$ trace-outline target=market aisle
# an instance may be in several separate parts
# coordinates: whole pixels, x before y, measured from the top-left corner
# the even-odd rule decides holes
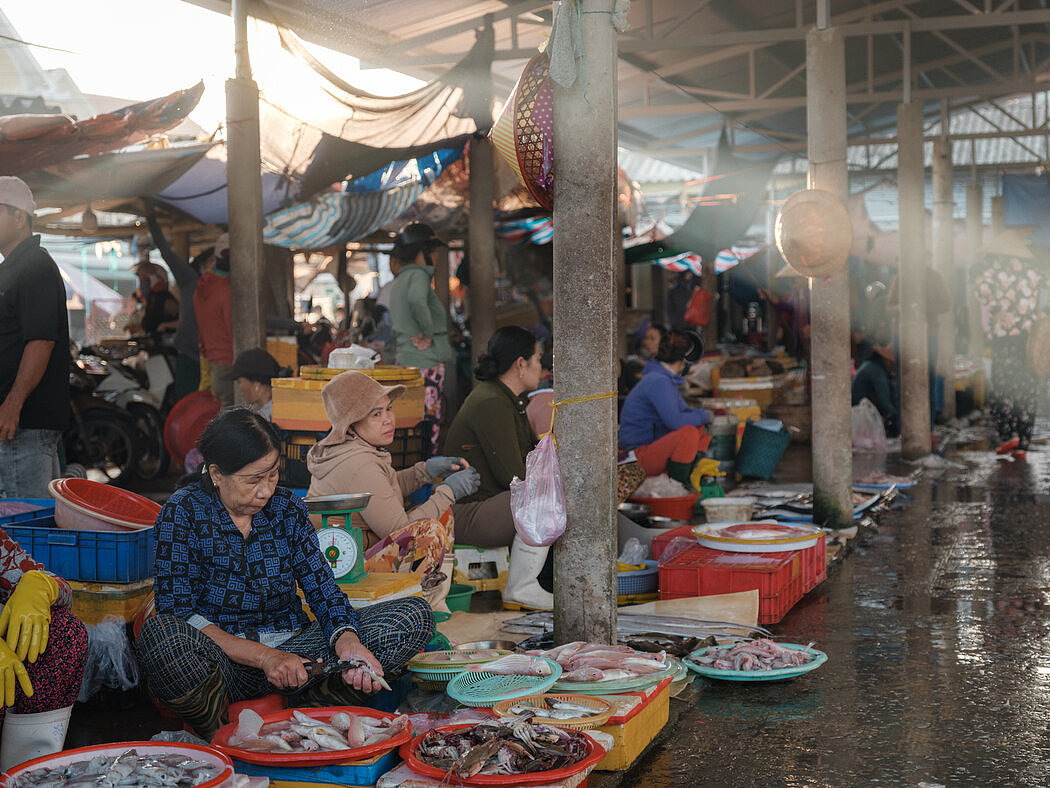
[[[657,786],[1045,785],[1050,761],[1046,722],[1050,715],[1050,635],[1046,610],[1050,591],[1050,451],[1030,451],[1027,463],[999,464],[985,451],[962,454],[971,467],[948,481],[922,480],[913,490],[909,504],[884,516],[878,532],[846,559],[839,571],[795,608],[774,630],[794,642],[814,641],[829,654],[829,662],[813,675],[782,684],[730,684],[699,679],[701,695],[667,745],[633,770],[628,784]]]

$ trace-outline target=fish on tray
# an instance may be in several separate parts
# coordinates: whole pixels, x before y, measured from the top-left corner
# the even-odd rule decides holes
[[[355,715],[347,712],[338,712],[324,722],[299,710],[293,710],[291,719],[265,724],[261,716],[251,709],[244,709],[238,719],[238,727],[228,740],[228,747],[263,752],[299,752],[336,751],[367,746],[392,738],[405,729],[409,723],[407,717],[399,716],[394,719]]]
[[[543,699],[544,707],[525,702],[520,702],[510,707],[507,711],[512,715],[519,717],[533,717],[545,719],[563,720],[588,718],[600,714],[601,710],[560,699],[547,697]]]
[[[212,780],[222,771],[220,766],[191,759],[180,753],[141,755],[134,748],[116,756],[102,755],[56,767],[44,767],[25,772],[9,783],[10,788],[80,788],[86,786],[107,786],[120,785],[135,788],[149,786],[172,786],[189,788]]]
[[[551,675],[551,669],[549,664],[540,659],[521,654],[511,654],[490,662],[469,666],[466,671],[483,672],[504,675],[547,676]]]
[[[447,731],[434,730],[424,735],[419,741],[417,756],[422,762],[446,771],[445,780],[469,778],[477,774],[496,775],[514,775],[564,768],[582,760],[589,752],[588,740],[582,733],[550,726],[534,725],[526,719],[505,718],[495,722],[480,723],[469,728]]]
[[[809,643],[804,650],[787,649],[768,639],[763,638],[730,646],[715,648],[708,648],[704,654],[693,655],[690,659],[697,664],[720,670],[745,671],[757,671],[776,670],[801,666],[811,661],[817,655],[809,649],[815,644]]]
[[[636,651],[630,647],[577,641],[546,651],[529,651],[528,654],[555,660],[563,667],[564,672],[559,680],[565,682],[589,682],[631,679],[666,670],[668,666],[665,651],[654,654]]]
[[[424,665],[431,665],[435,667],[447,667],[458,664],[475,663],[482,660],[498,658],[502,652],[491,649],[481,649],[483,650],[458,652],[449,651],[420,654],[411,661],[415,664]]]

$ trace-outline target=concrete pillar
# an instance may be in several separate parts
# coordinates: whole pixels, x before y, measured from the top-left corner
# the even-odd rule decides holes
[[[899,104],[898,116],[899,262],[898,285],[900,316],[899,327],[902,456],[915,459],[930,453],[931,445],[925,286],[924,189],[923,130],[923,107],[920,101]]]
[[[615,355],[616,301],[614,266],[617,258],[614,240],[617,152],[616,119],[617,43],[607,0],[582,0],[577,34],[584,47],[578,77],[569,90],[555,85],[554,120],[555,161],[554,206],[555,396],[560,401],[582,396],[613,393],[613,397],[563,405],[555,423],[569,526],[555,546],[554,635],[557,642],[580,640],[614,643],[616,634],[616,537],[615,468],[617,440]]]
[[[1005,212],[1004,199],[1002,195],[997,195],[990,198],[990,206],[991,234],[992,238],[1002,233],[1005,228]]]
[[[447,247],[440,247],[431,252],[435,267],[434,280],[434,290],[444,308],[446,327],[451,328],[450,305],[449,272],[450,265],[449,261],[450,251]],[[455,366],[455,351],[447,363],[443,391],[448,408],[446,412],[455,413],[460,403],[458,395],[458,375]]]
[[[983,192],[981,184],[974,179],[967,187],[966,196],[966,234],[968,254],[969,272],[965,279],[969,320],[969,334],[968,355],[972,358],[979,358],[984,355],[986,340],[981,318],[981,311],[974,294],[973,283],[977,271],[976,267],[982,256],[978,251],[983,242],[984,229],[983,222]]]
[[[937,341],[936,375],[943,380],[943,402],[940,418],[945,421],[955,418],[954,374],[955,339],[954,286],[958,270],[954,256],[954,217],[952,147],[949,138],[939,138],[933,143],[933,199],[934,203],[933,224],[933,264],[944,283],[948,296],[948,307],[946,311],[931,319],[931,333],[935,328]]]
[[[247,43],[248,0],[232,0],[232,11],[234,22],[236,67],[235,78],[226,80],[228,205],[234,352],[235,356],[248,348],[265,346],[265,331],[262,292],[264,276],[263,225],[258,98],[258,87],[252,78]]]
[[[720,317],[722,310],[719,303],[718,282],[715,266],[715,260],[713,255],[710,260],[706,259],[702,260],[702,287],[710,296],[711,309],[709,322],[702,330],[703,334],[704,348],[715,350],[719,336]],[[716,249],[714,254],[720,251]]]
[[[849,272],[845,267],[837,273],[824,279],[810,279],[812,386],[813,418],[812,438],[814,495],[814,515],[817,522],[844,526],[852,521],[852,479]],[[807,123],[808,187],[831,191],[845,204],[848,197],[845,63],[844,40],[840,30],[830,28],[810,30],[807,35]]]
[[[616,296],[616,359],[625,360],[628,354],[627,329],[628,331],[626,298],[627,288],[627,273],[624,249],[619,221],[615,223],[612,243],[614,252],[614,292]]]
[[[475,137],[470,141],[469,160],[470,165],[468,250],[470,262],[469,308],[472,342],[472,354],[474,361],[485,351],[488,341],[495,329],[495,281],[496,259],[494,229],[494,149],[489,139]]]

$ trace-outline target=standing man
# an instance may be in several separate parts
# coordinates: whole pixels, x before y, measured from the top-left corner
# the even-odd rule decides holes
[[[29,187],[18,177],[0,177],[0,290],[0,497],[48,498],[47,482],[60,476],[58,440],[68,424],[70,351],[65,286],[56,263],[40,245],[40,236],[32,234],[32,218],[36,207]]]

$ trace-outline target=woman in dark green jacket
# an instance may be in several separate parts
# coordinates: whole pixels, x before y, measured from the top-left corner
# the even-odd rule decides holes
[[[554,598],[538,584],[536,577],[543,567],[549,547],[531,547],[517,537],[510,509],[509,484],[513,477],[525,478],[525,458],[538,441],[526,416],[527,394],[538,387],[542,370],[539,344],[530,332],[522,328],[511,326],[498,329],[493,335],[475,370],[475,376],[480,382],[466,399],[450,426],[444,447],[465,458],[481,475],[481,486],[476,494],[452,505],[457,543],[484,547],[511,546],[511,557],[507,583],[503,593],[504,606],[512,608],[550,609]]]

